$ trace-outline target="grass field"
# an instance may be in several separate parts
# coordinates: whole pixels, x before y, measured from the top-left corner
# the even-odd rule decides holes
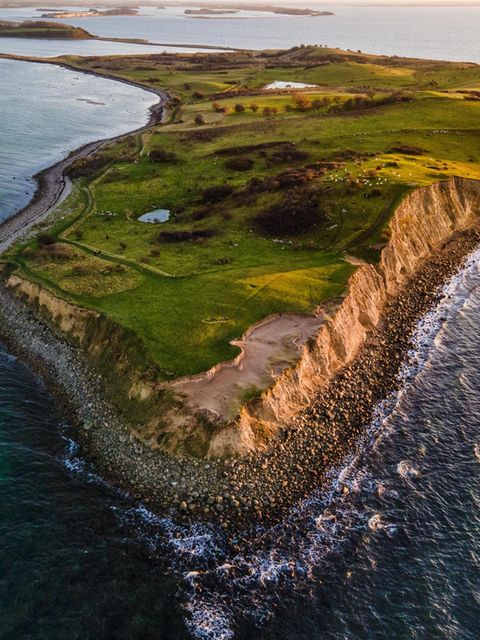
[[[39,237],[12,249],[7,257],[17,271],[82,306],[101,311],[139,336],[164,380],[199,372],[239,352],[228,342],[269,314],[280,312],[309,313],[326,300],[341,295],[354,268],[347,255],[374,262],[387,238],[386,227],[391,214],[404,195],[414,188],[456,175],[480,178],[480,102],[476,90],[480,85],[480,68],[474,65],[390,59],[308,47],[277,54],[206,54],[94,59],[68,58],[67,63],[166,89],[176,98],[167,123],[102,150],[96,162],[75,167],[74,190]],[[295,92],[264,92],[261,87],[276,80],[306,82],[319,86],[299,94]],[[170,220],[159,224],[139,223],[138,216],[158,208],[170,210]]]

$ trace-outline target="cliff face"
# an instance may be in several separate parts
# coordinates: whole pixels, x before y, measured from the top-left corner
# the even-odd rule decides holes
[[[149,361],[142,343],[133,332],[113,322],[103,314],[81,308],[76,305],[56,296],[38,284],[12,274],[6,282],[7,288],[30,304],[44,319],[50,326],[61,331],[85,353],[88,361],[101,377],[105,395],[115,407],[119,409],[130,425],[139,432],[144,430],[147,424],[154,420],[157,433],[167,426],[163,416],[176,405],[172,393],[157,383],[157,371]]]
[[[472,226],[478,219],[480,212],[480,182],[458,178],[419,189],[407,196],[397,209],[390,223],[390,240],[383,250],[378,266],[362,265],[349,280],[347,295],[338,309],[321,327],[315,340],[304,347],[300,360],[293,368],[284,371],[273,386],[263,394],[253,408],[245,407],[236,423],[227,426],[214,435],[210,443],[209,456],[240,455],[265,444],[281,423],[287,420],[308,404],[335,373],[344,365],[352,360],[364,342],[370,330],[378,324],[384,306],[415,273],[420,264],[435,252],[456,232]]]
[[[350,279],[345,298],[332,314],[326,317],[315,338],[307,342],[296,365],[283,371],[274,384],[253,405],[244,407],[236,420],[224,425],[210,425],[202,416],[197,414],[166,385],[159,383],[155,368],[149,363],[142,343],[133,333],[115,324],[104,315],[82,309],[54,295],[36,284],[14,275],[8,277],[7,286],[23,297],[51,323],[77,342],[102,378],[106,395],[124,416],[143,440],[172,453],[189,453],[199,456],[221,456],[242,455],[266,445],[282,424],[311,402],[333,375],[354,358],[371,330],[379,323],[384,306],[414,274],[423,261],[440,248],[455,232],[464,230],[478,222],[480,211],[480,182],[457,178],[416,190],[405,198],[394,214],[389,226],[390,240],[383,250],[379,265],[361,265]]]

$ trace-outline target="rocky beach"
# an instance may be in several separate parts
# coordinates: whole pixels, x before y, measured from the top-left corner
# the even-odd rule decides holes
[[[327,472],[355,450],[372,417],[376,404],[398,388],[398,373],[410,348],[417,323],[439,300],[441,288],[461,267],[467,255],[479,245],[480,233],[474,229],[454,235],[443,248],[425,262],[396,298],[388,304],[381,323],[371,334],[355,359],[340,371],[307,408],[279,430],[277,437],[268,450],[229,460],[177,458],[150,448],[138,441],[104,398],[101,380],[89,367],[83,355],[56,330],[46,324],[32,308],[3,286],[0,292],[1,306],[1,335],[13,352],[19,353],[44,374],[75,424],[75,437],[81,444],[81,455],[92,462],[95,472],[144,503],[155,512],[169,515],[178,523],[198,520],[218,522],[225,528],[248,533],[260,522],[273,524],[280,521],[316,487],[320,486]]]

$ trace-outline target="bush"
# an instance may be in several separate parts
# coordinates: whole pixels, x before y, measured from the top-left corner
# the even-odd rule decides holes
[[[421,148],[413,146],[405,145],[400,145],[392,148],[391,151],[393,153],[397,153],[407,155],[419,156],[424,154],[425,150]]]
[[[270,160],[276,163],[280,163],[301,161],[306,160],[309,156],[307,152],[291,147],[287,147],[283,149],[279,149],[270,156]]]
[[[253,103],[249,105],[250,110],[254,113],[256,113],[259,109],[259,105],[255,103]]]
[[[157,242],[162,242],[173,243],[198,240],[212,238],[219,233],[213,229],[202,229],[204,230],[185,231],[181,230],[165,231],[160,232],[157,237]]]
[[[153,149],[149,153],[149,159],[153,162],[159,163],[176,162],[176,154],[173,152],[164,150],[164,149],[158,147]]]
[[[270,236],[287,235],[293,235],[305,232],[323,223],[327,217],[321,209],[319,205],[318,194],[314,191],[310,193],[302,190],[297,192],[291,192],[280,202],[271,206],[253,218],[253,223],[255,227],[259,232]]]
[[[248,157],[244,156],[235,157],[228,159],[225,163],[225,167],[228,169],[238,171],[247,171],[252,168],[254,163],[252,159]]]
[[[39,246],[46,246],[55,244],[56,240],[57,239],[53,236],[49,234],[40,234],[37,239]]]
[[[110,162],[110,158],[99,156],[91,157],[82,158],[73,163],[70,167],[67,167],[66,172],[70,177],[74,178],[87,177],[92,175],[102,169]]]
[[[87,266],[78,264],[74,266],[72,270],[72,274],[76,276],[86,276],[91,274],[92,273],[91,269]]]
[[[231,186],[226,184],[221,184],[223,185],[218,185],[209,187],[203,190],[202,194],[202,198],[204,202],[209,203],[215,203],[219,202],[223,200],[233,193],[233,189]]]
[[[202,208],[197,210],[192,213],[192,219],[196,221],[198,221],[206,218],[210,213],[210,208],[204,207]]]
[[[297,110],[301,111],[305,111],[309,109],[311,105],[311,99],[306,95],[301,93],[297,93],[292,96],[292,101],[293,107]]]
[[[243,113],[245,110],[245,108],[243,104],[239,103],[237,104],[235,104],[234,109],[236,113]]]
[[[195,117],[194,121],[196,125],[204,125],[205,123],[204,117],[200,114],[199,113],[195,115]]]

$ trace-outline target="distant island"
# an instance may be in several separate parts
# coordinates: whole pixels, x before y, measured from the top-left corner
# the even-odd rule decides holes
[[[133,7],[119,7],[105,10],[90,9],[83,11],[69,11],[51,12],[54,10],[48,9],[42,9],[49,13],[45,13],[40,17],[62,19],[98,17],[125,16],[134,16],[138,15],[138,9]]]
[[[57,39],[88,39],[92,38],[91,34],[82,28],[64,24],[45,21],[26,21],[22,22],[4,21],[0,21],[0,37],[13,37],[34,38]]]
[[[185,15],[206,16],[226,15],[238,13],[238,10],[214,9],[204,8],[197,9],[186,9],[184,12]]]
[[[212,15],[220,15],[237,13],[241,10],[273,13],[277,14],[299,16],[329,16],[335,13],[328,11],[318,11],[306,8],[283,7],[266,5],[242,4],[235,4],[223,5],[220,4],[211,6],[214,8],[202,7],[198,9],[185,9],[185,15],[201,15],[205,16]]]

